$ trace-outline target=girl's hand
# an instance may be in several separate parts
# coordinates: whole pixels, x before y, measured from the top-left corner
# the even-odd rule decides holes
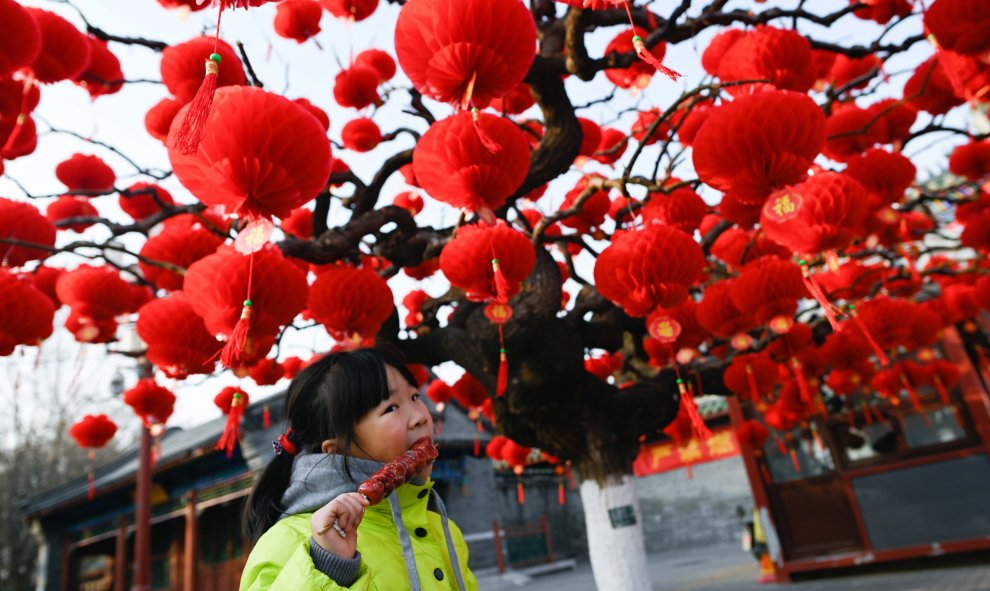
[[[311,521],[312,534],[317,543],[326,550],[345,559],[350,559],[354,557],[356,551],[357,537],[357,529],[363,518],[365,509],[370,504],[364,496],[355,492],[341,494],[313,514]],[[331,526],[336,522],[339,530]]]

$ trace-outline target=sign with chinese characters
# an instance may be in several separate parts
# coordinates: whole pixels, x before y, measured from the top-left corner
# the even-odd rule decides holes
[[[634,471],[637,476],[666,472],[687,466],[740,455],[740,451],[730,426],[711,431],[712,435],[705,442],[696,437],[684,445],[679,447],[672,440],[643,446],[634,462]]]

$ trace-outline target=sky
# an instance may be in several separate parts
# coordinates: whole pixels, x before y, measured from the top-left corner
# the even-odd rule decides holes
[[[330,137],[339,142],[341,125],[358,114],[333,103],[333,78],[359,51],[376,46],[393,54],[392,31],[400,7],[382,0],[375,15],[363,22],[347,23],[324,13],[321,33],[303,45],[276,36],[271,28],[276,6],[271,4],[246,11],[224,12],[221,37],[232,45],[241,40],[264,88],[291,98],[305,97],[331,115]],[[113,146],[146,168],[169,169],[165,148],[144,131],[144,113],[168,93],[158,81],[160,55],[147,48],[113,43],[110,49],[119,57],[127,80],[146,81],[128,84],[121,92],[92,101],[83,89],[66,82],[44,87],[37,114],[40,129],[68,130]],[[0,397],[18,397],[22,411],[35,420],[43,418],[45,401],[56,392],[60,399],[72,399],[81,407],[79,413],[107,412],[121,423],[123,438],[134,436],[137,421],[119,401],[110,399],[110,381],[119,371],[128,386],[136,380],[132,360],[107,354],[101,345],[76,345],[61,329],[65,310],[56,318],[57,335],[43,345],[40,356],[34,347],[0,359]],[[212,8],[192,15],[164,9],[154,0],[73,0],[71,4],[53,0],[20,0],[22,4],[54,11],[83,28],[77,8],[90,23],[114,35],[177,43],[213,29],[216,12]],[[54,166],[76,152],[99,154],[117,171],[119,187],[142,179],[125,159],[68,135],[52,132],[41,136],[36,154],[7,163],[6,177],[0,178],[0,196],[18,199],[26,197],[11,177],[33,195],[57,195],[63,188],[54,176]],[[635,114],[630,108],[666,107],[703,78],[699,56],[718,29],[712,28],[685,42],[669,47],[663,63],[685,75],[676,83],[658,75],[638,94],[620,91],[610,104],[596,106],[578,114],[628,131]],[[161,378],[159,382],[173,389],[179,399],[169,424],[188,428],[220,416],[211,399],[224,386],[239,381],[227,372],[206,379],[197,375],[183,383]],[[847,46],[869,43],[883,28],[849,16],[832,28],[804,27],[802,33]],[[951,147],[962,140],[935,135],[910,146],[906,153],[917,163],[920,173],[940,170]],[[912,70],[932,52],[924,42],[907,54],[888,61],[885,71],[891,80],[876,97],[897,96]],[[406,133],[366,154],[344,153],[344,159],[359,176],[368,180],[385,157],[414,145]],[[332,343],[321,328],[287,334],[279,358],[327,349]],[[403,125],[424,126],[400,112],[408,103],[408,93],[396,88],[391,101],[371,115],[385,133]],[[592,163],[557,180],[536,206],[546,212],[554,210],[583,171],[613,172]],[[571,77],[565,82],[573,101],[579,104],[607,96],[613,88],[601,74],[589,83]],[[409,289],[418,287],[435,296],[446,291],[446,282],[437,278],[419,284],[401,274],[389,281],[398,302]],[[450,225],[458,212],[427,198],[427,207],[417,218],[420,223],[437,226]],[[894,42],[921,31],[921,17],[915,16],[887,32],[887,41]],[[620,27],[593,32],[588,43],[590,53],[598,56]],[[728,2],[727,9],[746,8],[762,11],[771,6],[795,7],[798,0],[757,4],[747,1]],[[103,216],[125,220],[112,197],[103,197],[94,201]],[[173,176],[161,183],[179,202],[195,201]],[[255,401],[284,388],[285,382],[262,389],[246,378],[245,387]],[[383,190],[381,204],[388,203],[397,192],[410,189],[394,174]],[[845,0],[817,0],[804,6],[821,14],[846,6]],[[436,371],[450,382],[458,377],[460,369],[447,363]],[[675,4],[672,0],[652,1],[651,9],[663,16]],[[83,261],[61,254],[51,264],[72,267]],[[102,241],[107,231],[94,227],[82,237]],[[445,117],[450,107],[427,101],[434,114]],[[345,211],[331,211],[331,224],[346,221]],[[965,126],[965,113],[950,114],[957,126]],[[123,241],[138,250],[142,241],[132,235]],[[400,72],[391,84],[401,87],[410,85]],[[590,255],[578,264],[590,277]],[[690,178],[690,158],[679,171]],[[72,234],[62,234],[59,241],[77,238]],[[652,168],[652,157],[640,159]]]

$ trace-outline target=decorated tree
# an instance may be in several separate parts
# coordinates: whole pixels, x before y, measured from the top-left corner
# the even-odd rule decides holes
[[[65,13],[0,0],[0,171],[6,170],[0,204],[0,355],[49,337],[56,317],[81,343],[114,343],[118,322],[134,322],[157,372],[174,379],[226,371],[271,384],[300,364],[283,356],[280,346],[301,330],[321,326],[341,349],[386,342],[400,347],[411,362],[433,367],[453,362],[472,383],[430,386],[431,395],[490,415],[502,440],[489,454],[520,467],[532,447],[579,475],[596,581],[601,589],[648,589],[641,527],[612,527],[608,507],[637,506],[631,465],[643,441],[663,432],[678,442],[707,434],[693,399],[706,393],[762,401],[767,425],[747,423],[740,440],[753,448],[819,414],[867,412],[874,402],[860,386],[919,407],[917,387],[951,387],[959,372],[930,349],[942,328],[971,320],[990,305],[990,189],[990,141],[978,122],[990,98],[990,4],[973,0],[769,2],[729,9],[726,1],[649,3],[621,0],[391,0],[387,3],[298,0],[145,3],[224,24],[202,36],[194,25],[169,44],[85,19],[87,11],[64,2]],[[158,96],[135,106],[159,152],[132,156],[132,147],[61,129],[39,116],[38,99],[79,85],[98,103],[149,81],[127,79],[118,56],[151,53],[162,80]],[[293,60],[293,71],[333,76],[332,85],[304,97],[275,91],[279,69],[261,61],[271,47],[240,42],[245,11],[313,58],[320,55],[320,27],[361,27],[366,19],[393,41],[376,47],[355,35],[348,60]],[[219,404],[231,416],[222,446],[231,451],[244,398],[233,388]],[[67,135],[83,143],[79,153],[59,160],[49,146]]]

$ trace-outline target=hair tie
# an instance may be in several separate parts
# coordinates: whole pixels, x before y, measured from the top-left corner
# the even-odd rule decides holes
[[[290,428],[286,432],[281,434],[277,439],[272,442],[275,454],[280,455],[284,452],[292,456],[297,455],[299,451],[298,447],[292,442],[290,438],[294,433],[294,429]]]

